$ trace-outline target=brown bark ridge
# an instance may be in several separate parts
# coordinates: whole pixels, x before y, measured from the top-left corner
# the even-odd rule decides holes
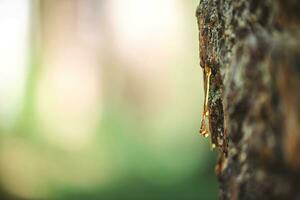
[[[300,199],[300,0],[201,0],[196,13],[199,29],[200,65],[204,68],[210,67],[212,73],[209,83],[209,129],[212,141],[218,147],[220,156],[216,169],[220,184],[220,199]]]

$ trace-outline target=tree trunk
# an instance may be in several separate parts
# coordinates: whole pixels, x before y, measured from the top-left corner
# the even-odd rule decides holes
[[[216,169],[220,184],[220,199],[300,199],[300,62],[300,1],[296,0],[201,0],[196,13],[199,27],[200,55],[200,64],[204,69],[205,80],[208,90],[207,117],[213,145],[219,150],[220,157]],[[208,68],[211,72],[211,76],[207,76]]]

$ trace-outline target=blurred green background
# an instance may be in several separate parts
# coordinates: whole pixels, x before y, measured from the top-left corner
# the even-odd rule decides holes
[[[214,173],[215,153],[210,150],[208,141],[198,135],[203,102],[202,71],[198,65],[198,37],[195,13],[198,0],[53,0],[0,0],[0,182],[0,199],[92,199],[217,199],[217,183]]]

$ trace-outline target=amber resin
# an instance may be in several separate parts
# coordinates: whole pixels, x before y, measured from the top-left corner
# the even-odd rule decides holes
[[[205,137],[208,137],[210,132],[209,129],[209,110],[208,101],[210,86],[210,82],[211,70],[212,69],[207,66],[205,66],[203,70],[204,74],[204,91],[205,95],[203,111],[201,123],[200,134]]]

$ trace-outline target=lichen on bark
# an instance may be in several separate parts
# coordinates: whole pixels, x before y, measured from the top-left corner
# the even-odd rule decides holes
[[[227,139],[228,145],[220,147],[220,157],[217,167],[217,173],[220,183],[220,199],[300,199],[300,144],[300,77],[300,1],[292,0],[201,0],[196,13],[199,29],[200,66],[210,66],[213,72],[210,84],[210,129],[213,135],[220,127]],[[229,152],[225,157],[224,152]]]

